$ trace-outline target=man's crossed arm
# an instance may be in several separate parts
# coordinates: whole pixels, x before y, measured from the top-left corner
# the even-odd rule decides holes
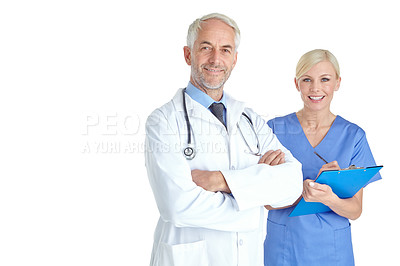
[[[194,169],[191,173],[193,182],[197,185],[208,191],[215,192],[219,191],[228,193],[232,193],[223,175],[220,171],[209,171]],[[271,150],[266,152],[260,159],[258,163],[261,164],[263,163],[268,165],[273,166],[281,164],[285,162],[285,154],[279,149],[275,151]]]

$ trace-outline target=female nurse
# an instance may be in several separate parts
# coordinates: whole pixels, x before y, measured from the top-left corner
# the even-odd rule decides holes
[[[354,265],[354,260],[349,219],[354,220],[361,216],[362,208],[363,188],[351,198],[341,199],[333,193],[329,186],[313,182],[320,172],[324,170],[336,170],[354,165],[361,167],[375,166],[375,162],[367,141],[364,131],[358,126],[331,112],[330,107],[334,92],[338,90],[341,80],[338,62],[332,53],[326,50],[317,49],[304,54],[299,60],[296,70],[295,84],[305,105],[301,110],[283,117],[272,119],[268,123],[280,141],[303,164],[304,191],[302,197],[309,202],[321,202],[331,208],[330,212],[293,217],[288,217],[294,206],[283,209],[276,209],[266,206],[269,210],[267,225],[267,234],[264,245],[265,253],[265,265],[272,266],[289,265],[314,266],[346,266]],[[378,172],[368,183],[381,179]],[[315,152],[331,163],[326,164],[313,152]]]

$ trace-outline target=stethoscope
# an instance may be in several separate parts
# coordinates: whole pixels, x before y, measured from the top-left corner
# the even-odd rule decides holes
[[[185,95],[186,89],[183,89],[182,92],[183,99],[184,115],[186,123],[188,135],[188,140],[187,145],[188,146],[183,149],[183,153],[184,157],[188,160],[192,160],[196,155],[196,150],[192,142],[191,133],[191,127],[187,110],[186,103]],[[257,151],[253,151],[243,134],[243,133],[240,128],[239,123],[238,121],[237,125],[238,129],[245,143],[249,150],[247,152],[250,154],[257,156],[261,156],[260,150],[259,139],[256,132],[255,131],[254,126],[250,118],[247,114],[243,112],[242,114],[246,119],[250,126],[256,138],[257,143],[256,150]]]

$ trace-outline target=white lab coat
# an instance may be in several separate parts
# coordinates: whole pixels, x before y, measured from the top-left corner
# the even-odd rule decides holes
[[[149,117],[146,124],[146,144],[145,159],[149,179],[160,214],[160,218],[155,231],[151,262],[151,266],[230,266],[237,265],[263,266],[264,216],[264,204],[278,207],[292,204],[302,193],[302,180],[301,164],[281,144],[263,119],[242,103],[226,95],[227,115],[227,130],[210,111],[186,95],[186,102],[197,154],[193,160],[187,160],[182,152],[187,145],[187,131],[183,108],[182,90],[178,90],[172,101],[157,109]],[[209,170],[221,170],[233,195],[220,192],[209,192],[196,185],[192,180],[191,173],[192,169]],[[262,154],[269,150],[281,149],[286,155],[286,163],[276,166],[257,164],[259,157],[248,153],[248,149],[236,125],[240,120],[240,127],[250,147],[255,151],[257,142],[249,124],[243,116],[244,111],[251,119],[259,138]]]

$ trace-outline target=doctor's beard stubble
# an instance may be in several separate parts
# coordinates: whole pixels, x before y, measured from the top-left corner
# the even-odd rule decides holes
[[[227,68],[219,65],[216,66],[212,64],[202,65],[201,64],[200,69],[207,69],[211,68],[224,71],[225,74],[221,78],[219,82],[215,85],[208,82],[204,74],[197,68],[196,68],[195,64],[191,64],[191,70],[193,78],[198,84],[207,89],[214,90],[220,89],[220,88],[224,86],[225,82],[227,81],[230,76],[231,71],[228,71]]]

